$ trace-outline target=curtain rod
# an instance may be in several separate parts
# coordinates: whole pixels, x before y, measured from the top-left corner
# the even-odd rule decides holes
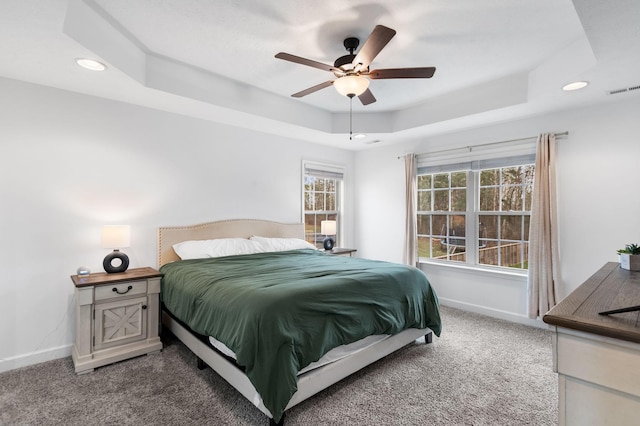
[[[532,136],[530,137],[522,138],[481,144],[475,145],[471,145],[460,147],[428,152],[420,154],[417,154],[417,156],[422,155],[426,155],[437,154],[445,152],[454,151],[464,149],[466,149],[470,152],[475,148],[509,143],[525,141],[533,139],[537,139],[538,136]],[[567,136],[570,133],[567,131],[563,131],[565,132],[554,133],[555,137]],[[403,156],[396,157],[399,159],[403,158]]]

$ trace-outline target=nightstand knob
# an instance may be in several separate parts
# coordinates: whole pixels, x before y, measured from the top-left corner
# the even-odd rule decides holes
[[[131,287],[133,286],[129,285],[126,291],[120,292],[115,286],[112,290],[112,291],[117,293],[118,294],[125,294],[133,288]]]
[[[145,310],[147,309],[147,305],[142,305],[142,309]]]

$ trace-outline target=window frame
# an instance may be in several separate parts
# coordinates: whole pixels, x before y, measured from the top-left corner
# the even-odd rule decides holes
[[[320,222],[314,220],[315,232],[312,234],[307,232],[307,225],[306,218],[307,214],[312,214],[316,216],[325,216],[325,218],[335,215],[336,225],[336,232],[335,239],[336,247],[343,242],[344,228],[344,203],[346,168],[340,165],[316,162],[303,160],[302,164],[301,191],[302,195],[301,210],[302,223],[305,224],[305,240],[313,244],[318,248],[322,248],[322,241],[318,242],[319,237],[324,235],[320,233]],[[306,180],[307,176],[312,176],[318,178],[331,179],[335,179],[335,210],[306,210]],[[311,235],[311,240],[308,239]]]
[[[500,191],[499,196],[501,201],[499,211],[487,210],[481,210],[480,201],[480,191],[482,187],[480,180],[481,169],[475,174],[478,180],[477,191],[478,200],[476,206],[476,223],[479,228],[481,216],[497,216],[498,220],[497,233],[496,238],[485,237],[486,240],[498,241],[498,247],[506,247],[502,243],[511,241],[522,244],[519,248],[521,263],[528,262],[528,255],[524,256],[528,251],[528,246],[530,239],[529,230],[525,226],[527,217],[530,226],[532,211],[531,212],[533,198],[535,169],[535,157],[531,161],[524,164],[516,164],[501,166],[499,169],[503,171],[504,169],[521,167],[525,168],[530,166],[534,169],[529,182],[526,180],[527,173],[526,169],[521,171],[522,182],[516,186],[522,187],[522,210],[503,210],[504,194],[504,190],[507,185],[502,185],[503,179],[502,171],[499,177],[500,183],[499,187]],[[506,217],[516,217],[523,218],[520,224],[520,240],[506,238],[501,236],[503,220]],[[502,255],[502,250],[498,250],[498,265],[484,264],[476,263],[481,266],[494,266],[510,270],[521,270],[528,271],[528,267],[525,269],[521,267],[500,266]],[[526,187],[531,184],[531,194],[529,210],[525,210],[527,206]],[[482,238],[478,237],[477,241],[478,245]],[[476,252],[479,258],[479,252],[480,246]],[[483,169],[484,170],[491,170],[497,168]]]
[[[418,160],[417,180],[422,175],[444,173],[466,172],[466,208],[465,212],[457,211],[425,211],[417,209],[417,222],[420,223],[420,217],[423,213],[432,217],[436,215],[461,216],[465,217],[465,261],[450,260],[448,253],[446,259],[438,259],[431,257],[419,257],[419,262],[450,266],[462,267],[481,270],[489,270],[524,275],[528,275],[528,269],[479,263],[480,257],[480,243],[481,237],[478,233],[481,216],[486,215],[498,216],[499,230],[502,217],[511,216],[528,216],[530,224],[531,210],[511,211],[486,211],[480,210],[480,174],[482,170],[532,165],[535,169],[535,153],[528,152],[524,154],[520,152],[516,155],[502,155],[470,161],[458,161],[447,163],[441,160],[436,165],[422,163]],[[418,240],[421,236],[433,239],[432,221],[430,224],[431,235],[418,234],[420,226],[416,231]],[[523,228],[522,241],[527,234]],[[449,192],[453,188],[449,183]],[[447,238],[451,237],[447,229]],[[434,255],[430,250],[429,256]],[[432,191],[435,186],[432,182]],[[420,192],[418,188],[416,196]]]

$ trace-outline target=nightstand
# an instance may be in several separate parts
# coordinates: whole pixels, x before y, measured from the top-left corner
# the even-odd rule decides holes
[[[332,248],[334,249],[325,251],[325,253],[333,255],[340,255],[352,257],[353,253],[357,252],[357,249],[347,248]]]
[[[161,351],[162,345],[159,336],[159,322],[160,318],[159,299],[161,274],[153,268],[137,268],[121,273],[96,273],[85,276],[71,275],[75,288],[76,320],[76,334],[72,352],[72,357],[76,373],[89,372],[98,367],[148,353]]]

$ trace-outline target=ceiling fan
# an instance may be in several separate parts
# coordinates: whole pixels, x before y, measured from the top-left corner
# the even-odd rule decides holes
[[[350,98],[357,96],[364,106],[377,101],[368,87],[370,79],[426,78],[430,78],[434,75],[436,68],[432,67],[378,69],[370,70],[369,66],[374,59],[395,35],[397,31],[381,25],[377,25],[367,39],[358,53],[353,54],[359,45],[359,39],[354,37],[346,38],[343,43],[349,54],[339,57],[334,64],[330,65],[282,52],[275,55],[276,58],[332,72],[337,79],[327,81],[293,94],[292,97],[299,98],[333,85],[339,93]]]

